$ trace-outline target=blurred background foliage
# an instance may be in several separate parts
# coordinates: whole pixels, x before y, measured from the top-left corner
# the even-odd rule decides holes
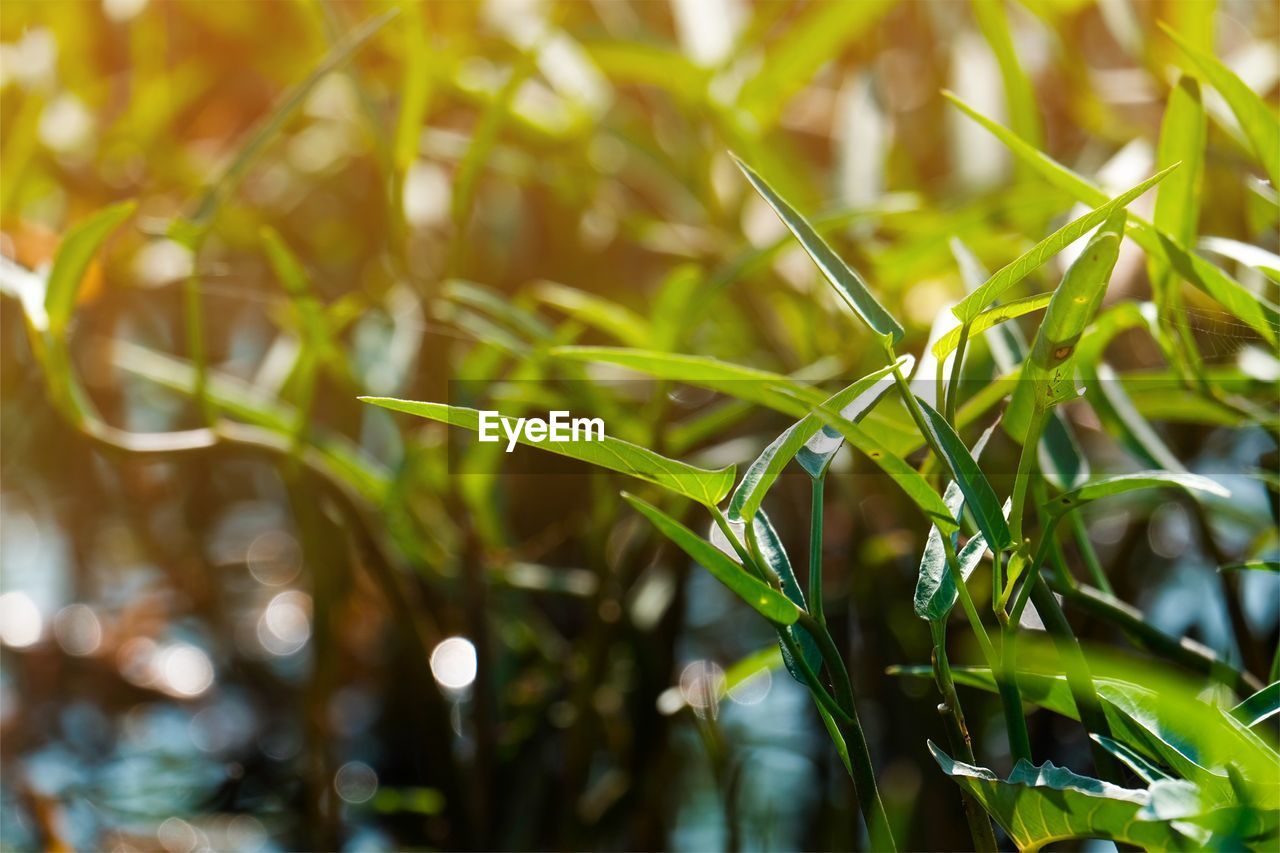
[[[137,203],[85,272],[64,341],[88,402],[63,404],[16,299],[0,300],[3,453],[0,706],[3,746],[0,846],[102,849],[588,849],[851,848],[860,842],[853,794],[802,688],[779,671],[738,664],[771,645],[771,631],[655,536],[617,498],[620,478],[584,469],[542,470],[529,452],[450,453],[445,431],[357,403],[359,393],[516,409],[564,406],[604,417],[611,433],[704,465],[749,462],[789,421],[686,388],[594,371],[549,353],[558,343],[617,344],[693,353],[816,380],[867,374],[878,355],[727,157],[734,150],[822,226],[908,330],[902,350],[921,354],[934,319],[965,291],[950,241],[958,239],[995,270],[1072,215],[1073,199],[1030,174],[939,94],[947,88],[1110,191],[1149,175],[1177,57],[1158,20],[1214,53],[1273,103],[1280,71],[1275,3],[1105,0],[526,2],[6,0],[0,10],[0,199],[3,255],[30,271],[46,270],[62,234],[112,202]],[[943,729],[929,684],[886,676],[888,666],[929,662],[930,634],[910,606],[924,525],[892,484],[846,457],[827,500],[828,615],[847,650],[886,805],[904,848],[949,850],[970,844],[958,798],[924,746]],[[1143,607],[1155,628],[1197,640],[1238,665],[1276,645],[1276,577],[1253,571],[1220,583],[1185,502],[1144,500],[1088,519],[1118,595]],[[1133,382],[1133,401],[1187,466],[1221,475],[1276,467],[1272,443],[1226,410],[1190,405],[1165,382]],[[1210,121],[1200,232],[1277,251],[1275,188],[1255,178],[1229,109],[1206,93]],[[1277,360],[1251,330],[1189,290],[1189,315],[1211,369],[1241,385],[1276,380]],[[1274,494],[1240,476],[1238,518],[1218,532],[1231,555],[1275,557]],[[1070,721],[1040,710],[1028,720],[1037,755],[1088,765],[1088,743]],[[985,767],[1009,769],[997,698],[976,691],[964,698]],[[768,504],[785,538],[803,551],[806,483],[784,479]],[[1071,410],[1092,457],[1121,470],[1134,464],[1082,406]],[[1127,377],[1161,363],[1150,342],[1122,334],[1108,356]],[[1107,300],[1148,296],[1142,255],[1125,253]],[[1275,283],[1234,251],[1220,259],[1246,285],[1275,299]],[[1116,629],[1086,615],[1077,627],[1085,641],[1116,641]],[[1237,648],[1230,626],[1242,622],[1257,648]],[[1058,280],[1056,261],[1031,279],[1033,290]]]

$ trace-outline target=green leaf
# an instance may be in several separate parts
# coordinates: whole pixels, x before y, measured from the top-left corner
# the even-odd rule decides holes
[[[1007,321],[1047,307],[1054,294],[1050,293],[1036,294],[994,306],[981,312],[970,322],[968,334],[972,336],[978,334]],[[942,336],[933,344],[932,351],[935,357],[940,360],[944,359],[957,349],[963,330],[963,326],[957,326]]]
[[[925,417],[925,423],[942,452],[956,482],[964,496],[966,504],[988,544],[996,551],[1006,550],[1013,544],[1011,533],[994,490],[965,445],[945,418],[926,402],[917,397]]]
[[[402,174],[406,172],[418,155],[421,133],[431,94],[432,75],[431,62],[433,52],[426,38],[426,23],[422,15],[423,6],[415,0],[398,0],[398,5],[405,17],[403,29],[404,37],[400,108],[397,119],[394,136],[393,157],[395,168]]]
[[[1109,737],[1094,734],[1089,736],[1105,750],[1125,764],[1140,778],[1149,784],[1171,777],[1140,753],[1126,745]]]
[[[780,592],[762,582],[712,544],[698,536],[678,521],[643,500],[624,492],[623,498],[653,523],[656,528],[751,607],[776,624],[791,625],[798,619],[800,611],[793,602]]]
[[[1198,492],[1225,498],[1230,497],[1230,492],[1214,480],[1199,475],[1183,472],[1161,471],[1148,471],[1131,474],[1120,475],[1099,479],[1074,490],[1052,498],[1043,508],[1052,516],[1059,516],[1092,501],[1138,490],[1176,486],[1194,494]]]
[[[826,426],[819,415],[809,414],[777,437],[746,470],[731,499],[728,512],[730,520],[749,519],[755,515],[768,491],[791,459],[801,452],[808,451],[801,463],[811,477],[819,477],[844,441],[838,433]],[[829,409],[839,411],[844,418],[857,422],[891,386],[894,366],[890,365],[863,377],[826,400],[822,405]],[[909,355],[898,360],[898,366],[908,371],[913,360]]]
[[[1045,316],[1037,331],[1030,355],[1024,364],[1020,382],[1011,399],[1003,421],[1006,432],[1021,443],[1025,441],[1034,414],[1071,400],[1078,395],[1076,380],[1076,353],[1078,340],[1100,306],[1118,256],[1123,233],[1125,212],[1118,209],[1089,240],[1083,252],[1069,267],[1055,291]]]
[[[920,562],[914,600],[915,614],[926,621],[945,619],[954,606],[959,594],[947,562],[942,533],[936,526],[931,526]],[[981,533],[970,539],[956,555],[962,578],[966,580],[979,563],[987,550],[986,539]],[[963,511],[964,497],[958,484],[953,480],[947,487],[942,499],[958,522]],[[994,430],[994,426],[984,432],[970,452],[975,459],[979,457]],[[953,548],[958,537],[956,533],[951,533]],[[1010,503],[1006,502],[1003,513],[1007,516]]]
[[[83,279],[96,253],[109,235],[134,213],[137,203],[130,201],[112,205],[97,212],[71,228],[59,243],[47,281],[44,302],[48,332],[56,337],[64,335],[74,309]]]
[[[552,282],[542,282],[535,289],[535,293],[540,300],[562,311],[569,316],[606,333],[628,346],[640,348],[646,346],[652,339],[652,330],[649,323],[642,317],[620,304],[584,291]]]
[[[809,222],[781,197],[749,166],[735,156],[734,160],[755,189],[774,210],[845,302],[875,334],[891,343],[897,343],[904,334],[904,329],[875,298],[864,281],[826,242]]]
[[[776,42],[769,45],[758,73],[743,85],[739,102],[763,127],[771,127],[790,97],[800,91],[819,69],[852,44],[894,4],[888,0],[864,0],[854,3],[826,3],[809,5],[798,17],[793,25]]]
[[[1280,341],[1280,309],[1247,289],[1211,263],[1182,247],[1147,220],[1130,213],[1128,220],[1130,236],[1150,255],[1162,257],[1186,280],[1216,300],[1275,346]],[[1006,128],[982,115],[952,93],[944,91],[943,95],[971,118],[997,137],[1021,160],[1027,163],[1049,183],[1070,194],[1084,204],[1100,205],[1106,202],[1106,194],[1091,182],[1062,165],[1030,145]]]
[[[779,580],[783,592],[800,610],[807,607],[804,595],[795,575],[790,559],[774,527],[765,513],[761,510],[755,516],[752,522],[760,555],[768,568]],[[816,641],[804,628],[794,624],[777,629],[788,634],[798,646],[805,662],[812,672],[820,672],[822,664],[822,655]],[[784,644],[779,640],[779,648],[787,671],[797,682],[808,685],[799,668]],[[744,525],[737,525],[730,519],[730,529],[737,533],[739,528],[746,530]],[[732,560],[732,544],[725,542],[720,550],[731,549],[727,553]],[[723,535],[718,527],[712,527],[713,543],[717,535]]]
[[[1223,571],[1238,571],[1247,570],[1280,573],[1280,562],[1275,561],[1253,560],[1241,563],[1224,566],[1220,569]]]
[[[1200,239],[1198,244],[1201,249],[1230,259],[1261,272],[1274,282],[1280,283],[1280,256],[1255,245],[1223,237],[1207,236]]]
[[[1280,713],[1280,680],[1268,685],[1233,708],[1230,712],[1247,727],[1252,728]]]
[[[661,456],[647,449],[606,435],[600,441],[530,441],[521,429],[518,442],[532,447],[578,460],[656,484],[710,507],[715,506],[728,492],[734,483],[735,471],[733,466],[713,470],[700,468]],[[362,402],[479,432],[479,410],[444,404],[412,401],[381,397],[359,397]]]
[[[1263,166],[1273,186],[1280,186],[1280,119],[1252,89],[1215,57],[1190,43],[1161,22],[1161,27],[1186,55],[1190,62],[1222,96],[1234,114],[1258,160]]]
[[[1161,127],[1156,164],[1160,169],[1181,161],[1183,167],[1161,185],[1157,192],[1153,216],[1153,225],[1183,245],[1192,245],[1195,239],[1200,210],[1200,191],[1205,155],[1206,121],[1198,84],[1194,77],[1182,76],[1171,90]],[[1162,295],[1168,287],[1168,263],[1157,257],[1148,257],[1149,274],[1159,304],[1166,304]]]
[[[838,411],[819,405],[813,410],[823,421],[841,434],[849,443],[871,459],[874,463],[890,476],[932,523],[948,534],[958,529],[955,518],[943,500],[922,475],[902,458],[889,450],[865,428],[842,417]]]
[[[918,577],[914,600],[915,614],[926,621],[933,621],[947,618],[958,599],[958,590],[947,563],[940,530],[934,525],[929,533],[918,571]],[[966,581],[979,564],[988,548],[985,536],[980,533],[970,539],[956,554],[962,577]],[[961,506],[959,487],[952,483],[943,499],[949,498],[954,492],[957,517]],[[1003,513],[1007,516],[1012,501],[1006,500]]]
[[[1096,838],[1164,850],[1189,846],[1187,840],[1166,822],[1140,819],[1139,812],[1150,800],[1147,791],[1125,788],[1077,774],[1048,762],[1038,766],[1021,759],[1005,782],[989,770],[955,761],[929,741],[929,748],[942,770],[973,796],[1007,833],[1020,850],[1037,850],[1051,842]]]
[[[1038,103],[1033,85],[1019,62],[1003,0],[973,0],[973,8],[976,22],[996,57],[1005,91],[1005,96],[1012,125],[1017,134],[1032,144],[1039,145],[1043,136]]]
[[[961,322],[972,322],[988,306],[1005,292],[1066,247],[1100,224],[1153,187],[1176,169],[1176,165],[1164,169],[1121,194],[1101,204],[1088,213],[1072,221],[1042,240],[1021,256],[995,273],[987,282],[964,298],[951,310]]]
[[[549,353],[554,357],[616,365],[651,376],[711,389],[735,398],[752,402],[798,418],[806,416],[811,406],[820,404],[826,397],[821,390],[799,383],[784,375],[742,366],[707,357],[676,354],[652,350],[585,346],[565,346],[552,348]]]

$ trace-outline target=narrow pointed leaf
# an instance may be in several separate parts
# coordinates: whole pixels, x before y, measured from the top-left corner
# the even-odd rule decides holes
[[[1108,737],[1094,734],[1090,737],[1105,750],[1117,758],[1127,766],[1140,778],[1149,784],[1171,777],[1143,755],[1125,744]]]
[[[522,444],[578,460],[656,484],[708,506],[714,506],[727,494],[735,479],[734,466],[714,470],[701,468],[662,456],[647,449],[607,435],[601,441],[530,441],[521,429],[518,441]],[[360,397],[360,401],[435,421],[479,431],[479,410],[436,403],[412,401],[381,397]]]
[[[1275,573],[1280,573],[1280,562],[1275,561],[1253,560],[1241,563],[1223,566],[1221,571],[1259,571]]]
[[[624,492],[623,498],[648,519],[657,529],[750,606],[771,621],[780,625],[791,625],[797,620],[800,611],[794,603],[783,594],[752,575],[741,565],[675,519],[641,499]]]
[[[1257,93],[1214,56],[1192,44],[1167,26],[1161,24],[1162,29],[1178,46],[1190,61],[1190,65],[1202,75],[1222,95],[1238,121],[1252,149],[1274,186],[1280,186],[1280,119]]]
[[[1205,155],[1206,121],[1198,83],[1192,76],[1182,76],[1171,90],[1162,123],[1157,155],[1158,168],[1182,162],[1181,169],[1162,183],[1157,191],[1152,224],[1183,245],[1193,245],[1200,211],[1200,189]],[[1165,304],[1161,296],[1167,289],[1168,263],[1159,257],[1148,257],[1148,265],[1151,281],[1159,303]]]
[[[565,346],[552,348],[551,355],[560,358],[615,365],[651,376],[711,389],[737,399],[746,400],[799,418],[807,415],[810,406],[820,404],[827,397],[822,391],[796,381],[784,375],[742,366],[708,357],[677,354],[652,350],[589,346]]]
[[[1131,213],[1128,219],[1129,234],[1148,254],[1163,257],[1179,275],[1217,301],[1274,345],[1280,341],[1280,308],[1250,291],[1213,264],[1177,243],[1173,238],[1157,229],[1151,222]],[[963,112],[1003,142],[1016,157],[1032,166],[1037,173],[1052,185],[1070,194],[1083,204],[1099,205],[1106,202],[1106,194],[1092,183],[1027,143],[1007,128],[987,118],[950,92],[943,92],[945,96]]]
[[[47,281],[44,304],[49,330],[53,335],[63,335],[69,322],[85,275],[96,253],[108,236],[134,212],[137,203],[131,201],[116,204],[101,210],[71,228],[60,242]]]
[[[1023,444],[1035,412],[1043,412],[1078,395],[1076,379],[1076,353],[1078,341],[1101,304],[1120,250],[1125,218],[1124,210],[1117,210],[1089,240],[1083,252],[1068,268],[1060,285],[1056,288],[1022,371],[1021,380],[1011,399],[1003,421],[1006,433]]]
[[[1054,293],[1036,294],[994,306],[979,313],[969,325],[969,336],[974,336],[1009,320],[1043,309],[1048,305]],[[957,349],[962,335],[963,326],[957,326],[938,339],[931,348],[936,359],[942,360]]]
[[[1066,247],[1099,225],[1161,181],[1178,167],[1174,165],[1161,171],[1064,226],[1039,242],[1027,252],[995,273],[990,279],[953,308],[953,313],[963,322],[972,322],[988,306],[1005,292]]]
[[[1252,728],[1280,713],[1280,680],[1268,685],[1233,708],[1230,712],[1246,726]]]
[[[920,404],[925,416],[925,422],[942,452],[956,482],[964,496],[965,502],[989,545],[995,550],[1007,550],[1012,544],[1012,536],[1003,514],[1000,502],[990,484],[965,445],[944,417],[921,399]]]
[[[861,276],[844,261],[817,232],[811,223],[782,198],[748,165],[735,157],[735,161],[755,189],[774,210],[845,302],[876,335],[894,344],[904,335],[904,329],[876,299]]]
[[[866,456],[891,477],[932,523],[948,534],[956,530],[958,526],[951,512],[943,500],[922,475],[897,455],[891,452],[865,428],[842,417],[839,412],[820,405],[813,410],[826,424],[834,428],[853,446]]]
[[[812,477],[820,476],[826,465],[843,443],[843,439],[837,431],[825,426],[821,417],[811,413],[778,436],[746,470],[732,497],[729,508],[730,520],[751,519],[770,488],[792,458],[806,449],[809,456],[801,463]],[[857,422],[892,385],[892,365],[867,375],[823,402],[826,408],[839,411],[848,420]],[[897,362],[909,369],[911,357],[906,355]]]
[[[1163,471],[1149,471],[1103,478],[1051,499],[1043,508],[1053,516],[1059,516],[1088,502],[1134,491],[1174,486],[1193,493],[1203,493],[1222,498],[1230,497],[1230,492],[1214,480],[1192,473]]]

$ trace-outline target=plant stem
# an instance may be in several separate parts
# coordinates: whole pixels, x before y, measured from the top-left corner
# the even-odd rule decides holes
[[[936,683],[943,700],[938,710],[943,717],[952,751],[968,764],[976,764],[971,740],[951,672],[946,652],[946,619],[938,619],[930,622],[931,632],[934,644],[933,657],[933,669]],[[990,820],[981,806],[968,791],[962,791],[961,799],[976,851],[995,851],[997,847]]]
[[[1089,574],[1099,589],[1109,594],[1113,594],[1113,590],[1105,573],[1102,568],[1096,552],[1090,539],[1082,517],[1079,512],[1068,513],[1071,523],[1073,536]]]
[[[1038,612],[1059,653],[1064,671],[1083,726],[1089,734],[1110,737],[1110,728],[1100,703],[1086,659],[1076,637],[1053,593],[1038,574],[1027,577],[1027,583],[1032,584],[1031,596]],[[1096,739],[1090,737],[1090,745],[1097,772],[1102,779],[1118,784],[1124,784],[1124,775],[1114,757],[1097,743]]]
[[[945,416],[948,422],[955,428],[958,399],[958,394],[963,362],[968,341],[970,325],[966,322],[961,329],[960,338],[955,351],[950,378],[945,389]]]
[[[1106,593],[1087,585],[1068,587],[1059,580],[1052,579],[1052,590],[1062,595],[1067,603],[1119,627],[1138,645],[1229,687],[1244,697],[1265,686],[1253,675],[1239,670],[1217,656],[1210,650],[1187,639],[1171,637],[1149,623],[1142,611]]]
[[[808,578],[809,586],[809,610],[815,622],[825,627],[822,566],[823,524],[825,472],[812,480]]]
[[[824,627],[817,625],[808,614],[802,614],[800,624],[813,635],[824,652],[824,661],[830,653],[838,664],[840,677],[833,679],[842,701],[835,701],[806,662],[795,640],[784,630],[778,631],[780,640],[791,656],[815,699],[831,717],[844,744],[849,761],[847,766],[863,818],[866,823],[873,850],[896,850],[896,845],[878,789],[874,768],[863,730],[857,717],[851,688],[842,662],[832,640]]]

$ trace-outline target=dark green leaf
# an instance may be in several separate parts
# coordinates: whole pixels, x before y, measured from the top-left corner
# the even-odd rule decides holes
[[[1007,550],[1012,544],[1012,536],[1003,514],[1000,502],[989,482],[964,444],[944,417],[924,401],[918,399],[925,416],[925,423],[942,452],[955,480],[964,496],[966,504],[989,545],[996,551]]]
[[[811,413],[776,438],[747,469],[732,496],[728,513],[731,520],[750,519],[756,512],[768,491],[791,459],[804,452],[801,464],[812,477],[819,477],[843,442],[841,435],[830,427],[824,427],[822,418]],[[869,374],[826,400],[823,404],[828,409],[839,411],[846,419],[857,422],[892,385],[892,365]],[[897,363],[909,371],[912,358],[906,355]]]
[[[679,522],[643,500],[624,492],[623,498],[652,522],[654,526],[696,562],[703,567],[750,606],[771,621],[780,625],[791,625],[798,619],[800,611],[790,599],[752,575],[739,563],[733,560],[715,546],[698,536]]]

